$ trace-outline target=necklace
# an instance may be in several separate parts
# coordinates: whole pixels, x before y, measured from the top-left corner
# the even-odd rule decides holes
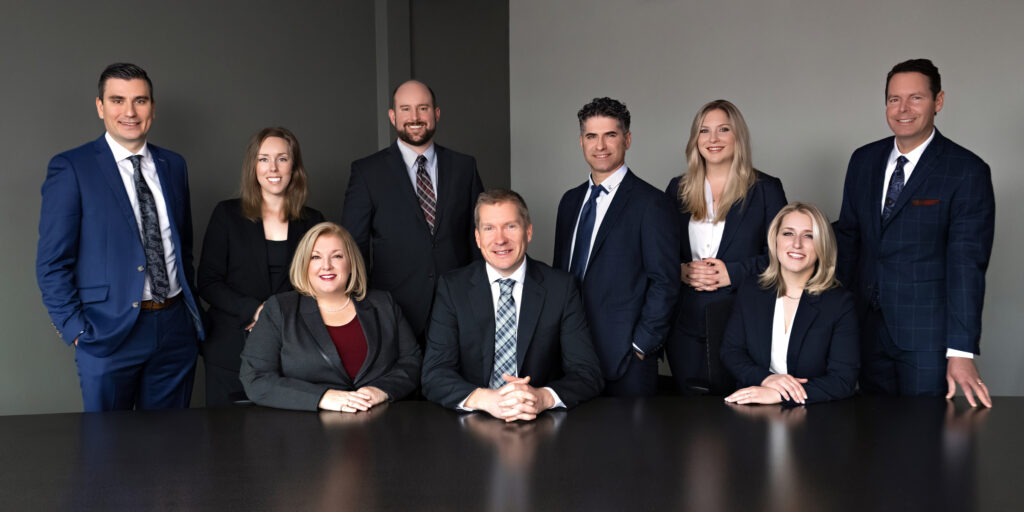
[[[800,300],[801,297],[800,296],[794,297],[790,296],[787,294],[788,295],[783,295],[787,298],[794,300]]]
[[[351,296],[349,296],[348,300],[341,306],[337,308],[333,309],[328,309],[318,305],[319,308],[323,311],[327,313],[333,313],[338,312],[344,309],[348,306],[351,301]]]

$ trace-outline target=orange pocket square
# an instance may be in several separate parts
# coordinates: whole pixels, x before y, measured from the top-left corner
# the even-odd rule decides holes
[[[911,201],[913,206],[929,206],[938,204],[941,201],[937,199],[914,199]]]

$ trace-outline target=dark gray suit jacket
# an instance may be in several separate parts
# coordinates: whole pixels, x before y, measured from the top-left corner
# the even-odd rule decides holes
[[[517,360],[518,376],[531,376],[530,386],[552,388],[568,408],[601,393],[603,382],[598,360],[593,348],[579,291],[573,276],[528,258],[517,335]],[[440,280],[428,331],[422,378],[423,392],[426,398],[453,409],[475,389],[488,386],[493,368],[495,329],[495,317],[492,295],[483,260],[445,274]]]
[[[363,301],[352,301],[368,344],[367,358],[356,376],[347,374],[320,314],[315,299],[293,291],[275,295],[268,300],[243,349],[240,379],[249,398],[259,405],[288,409],[317,410],[320,399],[328,389],[350,391],[366,386],[375,386],[386,392],[391,400],[403,398],[415,390],[420,374],[421,352],[409,326],[402,316],[400,309],[387,292],[370,290]]]

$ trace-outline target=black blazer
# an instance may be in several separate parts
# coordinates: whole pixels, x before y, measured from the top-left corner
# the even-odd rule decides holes
[[[249,324],[257,308],[272,295],[293,289],[287,278],[276,290],[271,286],[266,255],[266,242],[262,221],[252,221],[243,216],[240,198],[219,202],[213,211],[206,231],[197,275],[198,293],[209,305],[207,313],[207,337],[201,348],[206,364],[237,371],[240,364],[239,355],[245,342],[244,328]],[[293,255],[300,239],[310,228],[325,219],[319,211],[304,206],[301,219],[288,222],[288,255]]]
[[[681,282],[675,322],[672,331],[672,338],[682,334],[703,338],[706,334],[706,307],[734,293],[747,279],[757,276],[768,264],[767,232],[773,217],[788,203],[780,179],[755,170],[757,178],[742,203],[734,204],[727,214],[722,238],[717,257],[725,263],[732,285],[709,292],[699,292]],[[681,176],[671,180],[665,192],[677,207],[680,231],[679,263],[692,262],[692,255],[688,230],[691,214],[685,208],[678,194],[678,187]]]
[[[833,288],[818,295],[803,294],[792,324],[787,356],[788,375],[809,380],[803,386],[808,396],[806,403],[845,398],[853,395],[858,374],[860,358],[858,338],[858,323],[852,293],[842,288]],[[721,361],[736,378],[741,387],[760,385],[770,373],[773,318],[777,293],[775,289],[761,289],[756,280],[749,280],[738,291],[721,349]]]
[[[436,231],[431,235],[396,141],[390,146],[370,156],[353,162],[343,209],[342,223],[356,240],[368,268],[370,287],[390,291],[403,310],[417,336],[421,336],[426,326],[437,280],[445,272],[466,265],[478,253],[473,236],[473,211],[477,197],[483,190],[474,158],[435,144],[438,172],[437,180]]]
[[[551,387],[568,408],[599,394],[604,384],[592,344],[579,292],[573,276],[528,258],[519,317],[516,354],[518,375],[531,377],[530,386]],[[475,389],[488,387],[493,368],[495,329],[494,304],[484,262],[479,261],[444,275],[440,281],[428,331],[422,378],[423,393],[428,399],[453,409]]]
[[[387,292],[370,290],[363,301],[352,301],[368,345],[367,356],[357,375],[349,376],[345,371],[314,298],[291,291],[273,296],[267,302],[242,351],[240,378],[248,397],[260,405],[287,409],[316,410],[323,394],[330,389],[350,391],[366,386],[375,386],[386,392],[392,401],[405,397],[415,389],[420,375],[421,351],[398,306]]]
[[[581,288],[587,317],[605,378],[616,381],[625,373],[631,358],[635,358],[633,344],[649,355],[661,350],[667,336],[679,289],[680,268],[677,256],[679,246],[677,220],[671,204],[659,190],[627,171],[594,239],[586,272]],[[559,203],[556,224],[553,264],[556,268],[568,271],[575,227],[588,186],[587,182],[565,193]]]

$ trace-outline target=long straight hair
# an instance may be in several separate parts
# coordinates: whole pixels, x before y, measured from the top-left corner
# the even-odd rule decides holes
[[[244,156],[241,172],[241,201],[243,213],[248,219],[255,221],[262,218],[263,195],[261,187],[258,181],[256,168],[260,146],[267,138],[274,137],[282,138],[288,143],[292,166],[290,181],[285,194],[283,209],[287,220],[296,220],[302,217],[302,209],[305,203],[307,192],[307,177],[303,164],[299,142],[292,132],[283,127],[269,127],[263,129],[251,137]]]
[[[705,183],[707,172],[706,161],[699,151],[698,142],[701,127],[707,114],[715,110],[723,111],[731,123],[734,140],[734,154],[726,186],[720,198],[712,222],[717,223],[723,221],[733,205],[742,202],[756,180],[756,173],[752,165],[749,130],[742,115],[736,106],[727,100],[721,99],[706,103],[694,117],[685,151],[687,159],[688,168],[679,183],[678,194],[685,211],[690,213],[692,218],[701,221],[707,219],[709,214],[705,196]]]

